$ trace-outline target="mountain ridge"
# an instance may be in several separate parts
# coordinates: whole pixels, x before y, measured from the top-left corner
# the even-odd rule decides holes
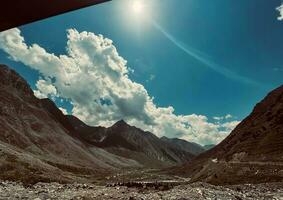
[[[131,158],[130,152],[137,153],[139,158],[141,158],[147,155],[153,159],[151,160],[140,160],[140,162],[154,163],[161,162],[168,162],[168,164],[172,165],[172,162],[179,164],[189,161],[194,155],[188,152],[182,150],[176,147],[170,147],[164,142],[152,133],[144,131],[136,127],[128,125],[124,120],[120,120],[108,128],[102,127],[92,127],[87,125],[82,122],[77,118],[73,116],[68,116],[69,120],[74,124],[74,128],[77,132],[77,134],[81,135],[84,141],[88,142],[98,147],[106,149],[112,153],[122,156],[125,156]],[[161,163],[158,164],[159,167]],[[139,154],[143,153],[144,155]],[[116,148],[120,148],[119,150]]]
[[[169,144],[171,144],[175,145],[179,148],[188,152],[192,153],[194,155],[199,155],[199,154],[204,152],[207,149],[204,149],[204,147],[196,143],[190,142],[187,141],[182,139],[176,138],[168,138],[164,136],[160,139]]]
[[[85,174],[99,176],[122,169],[133,168],[158,168],[178,165],[192,159],[193,155],[183,151],[169,147],[153,134],[131,126],[122,121],[118,122],[109,128],[88,126],[77,118],[64,115],[50,99],[37,99],[27,82],[15,71],[4,65],[0,65],[0,133],[0,150],[2,153],[0,158],[1,168],[3,173],[0,173],[0,179],[20,180],[24,182],[31,182],[52,180],[61,182],[74,180],[82,180]],[[144,142],[150,150],[145,149],[140,150]],[[85,135],[78,134],[83,128]],[[96,144],[101,140],[102,147]],[[108,136],[102,140],[101,136]],[[113,140],[118,142],[113,145]]]
[[[204,181],[215,184],[228,184],[249,183],[253,182],[256,183],[276,181],[283,181],[283,94],[283,85],[270,92],[262,101],[261,101],[256,105],[250,115],[243,120],[231,133],[231,134],[213,148],[201,154],[189,163],[179,168],[178,167],[172,170],[172,172],[183,176],[187,176],[191,177],[192,181]]]

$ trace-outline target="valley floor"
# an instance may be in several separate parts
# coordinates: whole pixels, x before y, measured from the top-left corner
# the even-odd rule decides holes
[[[201,199],[224,199],[222,200],[233,199],[237,200],[244,199],[283,199],[283,183],[261,184],[253,185],[249,184],[230,186],[215,186],[204,183],[195,183],[176,186],[168,190],[157,190],[153,188],[140,188],[119,186],[111,187],[101,186],[90,184],[69,184],[47,183],[38,183],[34,185],[24,186],[22,184],[14,182],[2,181],[4,182],[0,182],[0,199],[21,199],[44,200],[50,199],[71,200],[89,200],[93,199],[98,200],[116,199],[135,200],[147,200],[145,199],[155,200],[166,199],[170,200]]]

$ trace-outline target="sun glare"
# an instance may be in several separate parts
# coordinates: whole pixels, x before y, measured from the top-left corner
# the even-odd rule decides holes
[[[131,31],[140,32],[142,29],[143,31],[147,28],[150,27],[150,20],[155,16],[151,15],[153,14],[152,9],[153,11],[153,4],[152,0],[125,0],[123,6],[121,3],[121,9],[123,16],[129,23],[123,23],[128,25],[133,30]],[[124,12],[126,8],[127,12]],[[132,27],[135,26],[135,28]]]
[[[139,0],[137,0],[133,2],[132,6],[132,10],[135,14],[139,14],[143,13],[144,9],[144,4]]]

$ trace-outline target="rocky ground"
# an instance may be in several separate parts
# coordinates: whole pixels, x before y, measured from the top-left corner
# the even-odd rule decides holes
[[[69,184],[47,183],[38,183],[34,185],[25,186],[19,183],[4,181],[0,183],[0,199],[21,199],[44,200],[50,199],[71,200],[80,200],[78,199],[87,200],[96,199],[100,200],[113,199],[138,200],[146,199],[155,200],[166,199],[170,200],[201,199],[224,199],[222,200],[233,199],[237,200],[242,199],[283,199],[283,183],[265,184],[252,185],[248,184],[244,185],[226,186],[215,186],[204,183],[196,183],[176,186],[168,190],[163,190],[151,188],[140,188],[120,186],[111,187],[88,184]]]

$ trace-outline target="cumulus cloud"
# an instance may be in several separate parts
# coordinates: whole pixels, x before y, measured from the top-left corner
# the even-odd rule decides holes
[[[221,126],[227,129],[232,131],[239,123],[239,121],[230,121],[232,122],[227,122],[222,124]]]
[[[36,96],[47,95],[51,95],[70,100],[71,104],[73,105],[72,114],[78,117],[85,122],[91,125],[96,125],[109,126],[121,119],[125,120],[130,124],[152,132],[158,136],[178,137],[203,144],[217,143],[227,136],[238,122],[231,122],[231,124],[211,123],[206,116],[193,114],[189,115],[175,115],[173,106],[163,107],[159,107],[155,105],[154,100],[148,93],[144,86],[131,80],[128,75],[131,69],[127,65],[127,61],[120,56],[112,41],[100,35],[88,32],[79,32],[74,29],[67,30],[67,51],[66,55],[56,55],[48,52],[37,44],[27,45],[19,29],[12,29],[0,33],[0,48],[4,50],[13,60],[21,62],[33,69],[38,70],[42,77],[36,84],[37,88],[35,92]]]
[[[51,84],[51,82],[52,81],[48,80],[49,81],[41,79],[39,80],[38,80],[36,84],[37,90],[35,90],[35,95],[40,98],[40,96],[43,96],[43,98],[45,98],[49,96],[50,95],[51,97],[55,97],[57,94],[57,90],[55,86]],[[37,96],[38,94],[39,96]]]
[[[278,11],[279,11],[280,14],[278,18],[277,19],[281,21],[282,19],[283,21],[283,4],[275,9]]]
[[[35,90],[33,91],[35,96],[40,99],[47,98],[47,95],[44,94],[38,90]]]

